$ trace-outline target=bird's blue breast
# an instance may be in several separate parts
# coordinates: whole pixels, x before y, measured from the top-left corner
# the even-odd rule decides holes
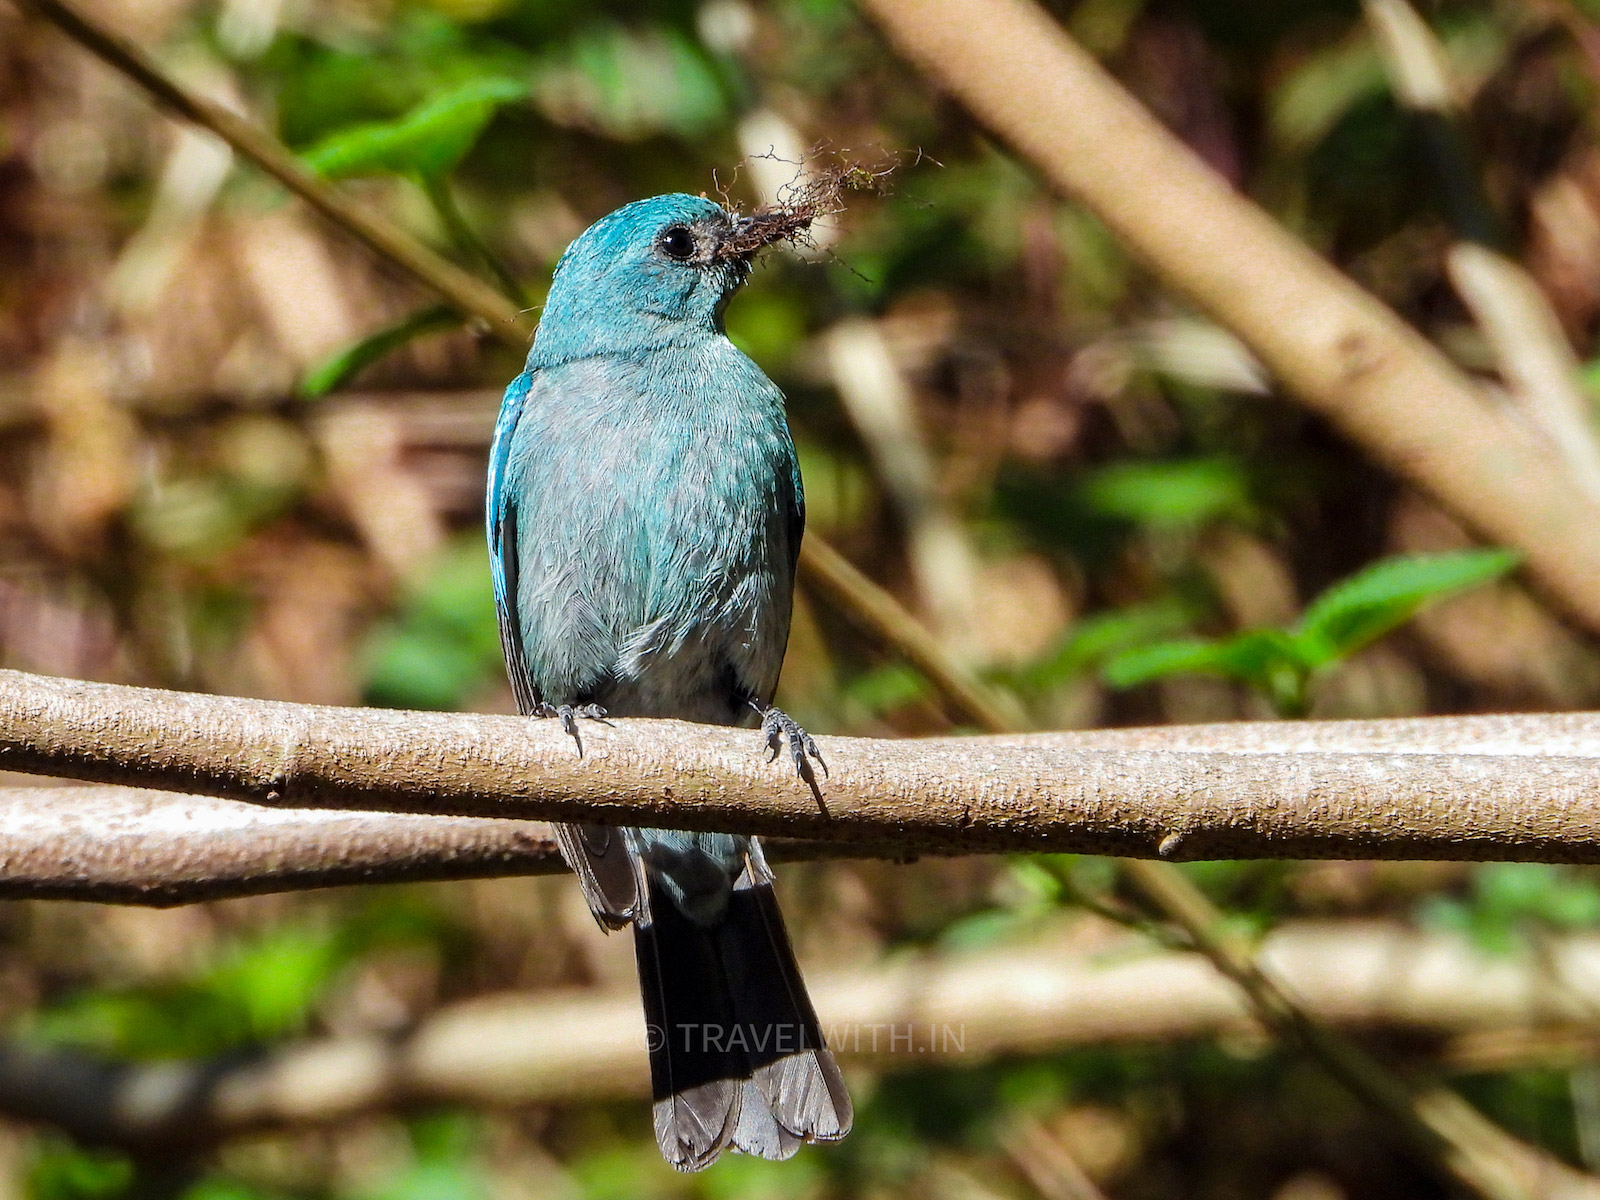
[[[553,703],[599,703],[616,715],[656,715],[720,723],[743,721],[752,700],[766,703],[774,690],[788,632],[793,572],[803,505],[780,393],[750,361],[719,335],[636,355],[602,355],[532,367],[509,388],[491,463],[490,528],[499,598],[517,627],[522,670],[540,699]],[[497,526],[512,530],[497,541]]]

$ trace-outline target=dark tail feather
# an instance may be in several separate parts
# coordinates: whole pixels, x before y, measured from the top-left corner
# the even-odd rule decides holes
[[[731,896],[725,918],[711,929],[694,924],[652,883],[645,912],[635,924],[635,943],[649,1040],[656,1134],[663,1157],[680,1170],[698,1170],[710,1164],[727,1145],[770,1160],[789,1158],[803,1142],[841,1139],[850,1128],[853,1111],[840,1074],[826,1046],[795,962],[770,883],[750,883],[748,874]]]
[[[740,1019],[758,1028],[784,1032],[785,1037],[775,1037],[768,1053],[752,1048],[752,1081],[779,1127],[802,1141],[833,1141],[846,1136],[853,1122],[853,1108],[838,1067],[826,1044],[795,958],[771,882],[763,881],[737,889],[731,898],[730,920],[721,927],[731,935],[734,912],[747,923],[737,933],[737,945],[724,954],[724,961],[736,960],[740,948],[760,948],[740,973],[730,967],[730,987],[737,1000]],[[762,1155],[786,1159],[795,1150],[792,1145],[786,1153]]]

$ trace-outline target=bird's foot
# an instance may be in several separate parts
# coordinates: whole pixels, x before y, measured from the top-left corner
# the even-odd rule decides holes
[[[786,741],[797,771],[804,776],[809,758],[814,759],[822,767],[825,777],[828,772],[827,766],[813,738],[795,721],[780,709],[770,706],[762,711],[762,729],[771,752],[769,762],[775,761],[780,751],[782,742]]]
[[[811,790],[819,805],[823,806],[823,798],[812,767],[812,760],[822,768],[824,776],[828,776],[828,767],[815,741],[807,731],[780,709],[774,706],[758,708],[762,718],[762,730],[770,750],[769,763],[775,761],[785,742],[797,773]]]
[[[603,707],[595,704],[573,705],[569,704],[555,705],[542,701],[532,714],[539,717],[559,719],[563,729],[576,743],[580,757],[583,753],[583,744],[577,723],[579,719],[595,720],[608,725],[607,712]]]

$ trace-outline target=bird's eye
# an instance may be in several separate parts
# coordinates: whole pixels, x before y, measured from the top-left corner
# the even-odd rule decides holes
[[[665,230],[661,235],[658,243],[660,248],[668,257],[681,261],[687,260],[694,255],[696,248],[694,236],[686,226],[676,225]]]

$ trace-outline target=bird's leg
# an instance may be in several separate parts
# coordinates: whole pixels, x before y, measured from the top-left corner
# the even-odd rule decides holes
[[[607,712],[604,708],[596,704],[573,705],[569,704],[555,705],[542,701],[534,708],[531,715],[547,718],[559,718],[563,729],[576,743],[580,757],[583,755],[583,745],[577,723],[579,718],[595,720],[610,725],[606,720]]]

